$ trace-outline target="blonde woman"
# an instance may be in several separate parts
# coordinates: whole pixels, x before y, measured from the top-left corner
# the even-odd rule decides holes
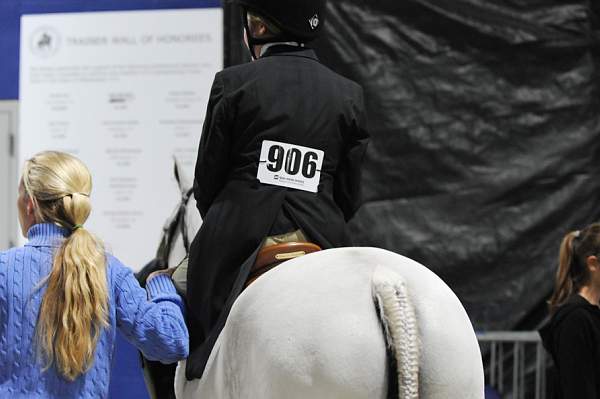
[[[26,162],[20,184],[17,207],[22,231],[29,240],[25,246],[0,253],[0,398],[107,398],[110,370],[116,330],[120,330],[149,359],[172,363],[188,356],[188,335],[182,311],[183,305],[168,275],[159,273],[149,277],[146,291],[140,287],[130,270],[105,251],[100,241],[86,230],[85,223],[91,211],[90,195],[92,184],[88,169],[80,160],[68,154],[57,152],[42,152]]]
[[[600,399],[600,223],[594,223],[579,231],[572,231],[565,236],[561,244],[555,290],[550,302],[551,320],[540,332],[545,347],[551,354],[555,363],[558,377],[555,382],[555,399]]]

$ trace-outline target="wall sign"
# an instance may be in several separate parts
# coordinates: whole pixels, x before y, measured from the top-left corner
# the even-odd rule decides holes
[[[173,156],[177,156],[188,173],[192,174],[211,85],[215,74],[223,65],[223,33],[222,8],[136,11],[27,15],[23,17],[21,26],[20,117],[21,122],[19,157],[20,163],[37,152],[52,149],[70,152],[78,156],[90,167],[94,180],[92,202],[94,207],[88,227],[102,238],[113,253],[136,271],[154,257],[162,225],[179,199],[179,192],[172,176]]]

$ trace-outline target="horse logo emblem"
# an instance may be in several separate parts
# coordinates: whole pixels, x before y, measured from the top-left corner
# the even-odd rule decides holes
[[[41,27],[34,31],[30,38],[30,47],[33,54],[43,58],[47,58],[56,54],[60,45],[60,35],[56,29],[49,27]]]

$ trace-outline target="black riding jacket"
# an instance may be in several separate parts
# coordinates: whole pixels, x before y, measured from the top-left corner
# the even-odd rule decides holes
[[[224,325],[231,306],[241,291],[265,236],[286,233],[300,227],[311,241],[325,248],[351,245],[346,229],[346,222],[353,216],[360,204],[360,170],[368,139],[362,89],[359,85],[333,72],[321,64],[312,50],[285,45],[272,47],[257,61],[225,69],[216,75],[211,92],[195,170],[194,193],[204,222],[191,246],[188,274],[188,314],[191,337],[191,351],[186,374],[189,379],[200,377],[215,341]],[[262,147],[265,140],[305,147],[323,152],[318,191],[314,192],[262,183],[257,178]],[[269,166],[292,171],[301,179],[301,173],[312,176],[315,169],[308,154],[303,158],[277,151],[270,153]]]

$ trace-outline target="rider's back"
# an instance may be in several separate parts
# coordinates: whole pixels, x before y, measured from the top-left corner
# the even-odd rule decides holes
[[[359,181],[357,177],[368,136],[366,131],[362,88],[357,84],[335,73],[320,63],[312,50],[287,46],[273,46],[259,60],[226,69],[217,75],[214,85],[221,87],[225,110],[223,116],[227,121],[223,127],[231,135],[226,170],[222,174],[226,181],[244,181],[256,189],[273,193],[286,193],[287,197],[304,196],[304,202],[311,203],[322,194],[333,196],[337,207],[342,208],[345,219],[351,218],[359,205]],[[300,190],[286,190],[279,187],[258,184],[256,179],[262,143],[267,139],[322,150],[325,154],[321,173],[320,190],[316,196]],[[206,211],[211,202],[210,194],[218,190],[197,190],[196,195],[201,211]],[[202,176],[215,173],[196,167],[196,181],[204,187],[212,184]],[[214,186],[225,182],[213,181]],[[347,153],[352,148],[357,150],[353,153]],[[204,131],[210,135],[215,132]]]
[[[287,233],[300,229],[308,239],[323,248],[348,246],[351,242],[346,229],[346,221],[352,217],[360,204],[360,170],[368,139],[362,89],[356,84],[334,73],[319,62],[313,50],[283,45],[272,46],[258,61],[226,69],[217,74],[212,88],[195,171],[194,194],[204,222],[191,247],[188,277],[188,302],[190,313],[196,320],[191,323],[192,348],[203,347],[191,353],[187,376],[199,377],[215,340],[225,321],[229,309],[242,289],[258,250],[266,237]],[[320,174],[317,192],[260,181],[258,174],[265,142],[275,142],[323,153]]]

